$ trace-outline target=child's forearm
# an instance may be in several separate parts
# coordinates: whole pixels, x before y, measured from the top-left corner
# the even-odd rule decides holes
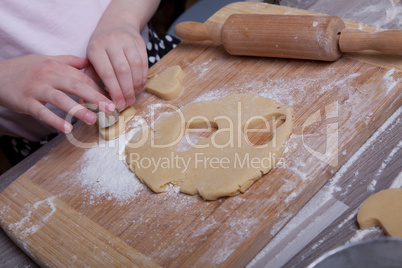
[[[97,26],[119,23],[119,21],[125,23],[132,25],[136,30],[141,31],[154,14],[160,3],[160,0],[112,0],[99,22]]]

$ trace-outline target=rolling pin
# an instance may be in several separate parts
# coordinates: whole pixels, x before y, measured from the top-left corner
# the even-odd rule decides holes
[[[213,40],[223,45],[228,53],[234,55],[304,59],[331,61],[337,60],[343,52],[358,52],[366,50],[372,50],[387,54],[402,55],[402,31],[384,31],[372,33],[353,29],[347,29],[342,19],[336,16],[304,15],[276,15],[254,14],[233,14],[222,24],[210,22],[204,24],[196,22],[183,22],[176,25],[175,30],[176,35],[184,40],[195,41]]]

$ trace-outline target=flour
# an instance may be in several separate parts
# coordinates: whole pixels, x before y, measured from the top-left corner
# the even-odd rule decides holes
[[[389,163],[393,158],[398,151],[402,148],[402,141],[399,141],[399,142],[393,149],[390,153],[382,163],[380,168],[378,170],[376,174],[376,177],[379,177],[382,173]]]
[[[278,220],[278,225],[271,231],[271,235],[275,235],[266,247],[251,261],[247,267],[283,267],[287,261],[297,254],[302,249],[306,246],[320,233],[332,223],[334,219],[343,214],[343,213],[348,207],[342,203],[334,199],[332,200],[326,200],[326,196],[321,193],[323,192],[319,192],[309,201],[309,205],[304,207],[292,218],[292,214],[287,214],[290,220],[287,224],[283,226],[282,220]],[[323,211],[318,216],[317,211]],[[282,226],[284,227],[278,232]]]
[[[383,79],[386,84],[386,94],[387,94],[392,91],[393,88],[402,82],[402,79],[396,79],[391,76],[395,73],[397,73],[395,69],[391,69],[384,75]]]
[[[368,229],[362,230],[357,230],[353,236],[351,238],[346,244],[357,242],[362,240],[368,237],[374,237],[379,234],[383,234],[384,232],[377,226],[375,226]]]
[[[394,180],[390,187],[391,188],[402,188],[402,172],[400,172],[396,178]]]
[[[139,121],[135,121],[133,129],[122,135],[115,140],[106,141],[102,141],[97,145],[85,151],[82,160],[81,171],[78,176],[78,182],[85,186],[85,191],[88,195],[90,204],[100,197],[105,197],[109,200],[113,198],[119,201],[127,200],[135,197],[138,191],[144,188],[143,184],[137,179],[134,173],[130,171],[125,161],[124,150],[127,144],[134,134],[142,128],[134,127],[142,124]]]
[[[397,111],[387,119],[381,127],[361,146],[356,153],[352,156],[348,160],[329,181],[329,191],[328,193],[329,197],[332,197],[332,194],[341,190],[341,189],[336,186],[340,180],[344,175],[354,164],[368,148],[372,146],[380,136],[384,132],[388,130],[399,118],[402,113],[402,107],[399,107]]]
[[[202,262],[206,266],[213,266],[218,265],[225,261],[244,241],[244,239],[250,237],[253,232],[253,228],[255,228],[262,221],[267,219],[263,217],[247,217],[235,212],[235,215],[232,217],[237,220],[230,219],[222,223],[222,221],[218,227],[222,228],[227,233],[232,235],[231,239],[225,240],[216,241],[217,248],[220,250],[211,252],[211,254],[207,254],[202,257]]]
[[[367,190],[373,192],[375,191],[375,187],[377,184],[377,179],[373,179],[369,185],[368,184]]]
[[[35,233],[43,224],[47,222],[49,218],[53,215],[56,210],[56,208],[53,202],[55,197],[49,197],[49,198],[37,202],[31,206],[30,205],[27,209],[26,215],[19,221],[9,225],[10,230],[14,233],[19,233],[19,239],[23,240],[27,237]],[[32,215],[34,211],[38,210],[42,206],[47,206],[50,210],[44,217],[38,220],[32,219]]]
[[[212,59],[208,59],[210,60],[204,62],[197,66],[196,66],[194,70],[198,76],[200,78],[204,77],[210,69],[211,68],[210,64],[211,66]]]
[[[290,213],[286,213],[286,212],[281,214],[280,218],[272,228],[270,232],[271,236],[275,236],[284,225],[291,219],[293,215]],[[295,227],[293,226],[289,226],[289,228]]]
[[[199,96],[190,103],[194,103],[204,101],[210,101],[214,99],[217,99],[222,98],[228,95],[233,93],[234,92],[226,89],[222,90],[218,89],[216,90],[212,90],[205,93]]]
[[[358,210],[359,209],[356,209],[352,211],[349,216],[340,223],[337,227],[339,229],[343,228],[344,226],[357,216]]]
[[[355,78],[363,75],[359,72],[357,72],[343,76],[337,75],[336,70],[329,65],[320,69],[320,73],[325,68],[325,75],[318,73],[309,77],[300,76],[294,77],[284,77],[278,78],[262,77],[258,80],[252,79],[246,76],[238,76],[233,83],[220,86],[216,86],[212,88],[207,92],[194,99],[191,103],[202,101],[210,101],[214,99],[222,98],[231,94],[236,94],[249,93],[276,100],[284,107],[294,107],[300,104],[300,96],[304,96],[308,95],[312,100],[318,100],[324,94],[338,89],[344,87],[352,87]],[[398,83],[399,80],[393,78],[392,73],[390,73],[384,78],[386,83]],[[313,90],[315,94],[307,94]],[[392,90],[391,85],[386,90]],[[356,99],[350,105],[355,104]]]

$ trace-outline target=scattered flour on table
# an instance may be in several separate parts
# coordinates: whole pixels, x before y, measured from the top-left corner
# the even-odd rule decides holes
[[[352,211],[349,216],[340,223],[337,227],[339,229],[341,229],[346,224],[356,217],[359,209],[356,209]]]
[[[380,177],[383,172],[388,165],[394,158],[395,154],[399,152],[399,151],[402,147],[402,141],[399,141],[399,142],[393,149],[385,159],[382,163],[380,167],[376,173],[374,178],[371,183],[368,187],[368,190],[373,191],[375,191],[375,187],[377,183],[377,181]]]
[[[375,226],[368,229],[362,230],[356,230],[355,234],[354,234],[346,244],[357,242],[363,240],[363,239],[373,237],[379,234],[383,234],[383,232],[381,228],[377,226]]]
[[[334,193],[344,190],[338,186],[338,182],[350,169],[366,150],[370,148],[375,141],[386,131],[392,128],[395,123],[399,121],[399,118],[402,113],[402,107],[393,113],[384,123],[360,148],[338,171],[330,180],[328,184],[323,187],[323,190],[317,193],[283,228],[278,234],[276,230],[272,230],[272,235],[276,235],[270,242],[250,263],[247,267],[252,267],[257,263],[258,263],[274,249],[287,237],[293,234],[295,230],[311,217],[318,207],[334,198]],[[383,231],[378,227],[373,227],[366,230],[356,230],[355,234],[348,243],[362,240],[364,237],[374,236]],[[356,217],[358,209],[351,212],[348,217],[339,224],[336,229],[339,230],[346,224]],[[402,171],[394,180],[394,181],[390,188],[398,188],[402,187]],[[313,245],[311,249],[314,250],[326,241],[329,237],[325,237]],[[400,147],[399,143],[390,154],[393,156]],[[278,228],[284,224],[278,223]],[[358,171],[354,175],[358,176]],[[297,173],[297,169],[293,171]],[[290,200],[291,196],[288,197]]]
[[[402,172],[400,172],[396,178],[394,180],[390,187],[391,188],[402,188]]]
[[[322,228],[328,226],[329,222],[326,218],[328,216],[318,215],[320,216],[314,215],[319,207],[324,206],[328,201],[324,193],[318,192],[297,214],[292,217],[291,213],[285,213],[284,218],[279,220],[275,226],[271,230],[272,239],[258,255],[249,263],[247,267],[260,267],[263,263],[267,267],[281,267],[286,259],[293,257],[295,254],[316,236],[315,232],[319,233],[322,230],[311,229],[311,226],[323,226]],[[337,209],[343,208],[339,211],[333,209],[330,211],[341,214],[344,210],[344,206],[337,206]],[[330,208],[326,208],[327,211]]]
[[[361,241],[367,238],[373,237],[377,237],[379,235],[383,234],[383,232],[380,227],[376,226],[371,227],[371,228],[363,230],[359,229],[355,231],[355,233],[350,239],[350,240],[345,243],[345,245],[356,242]],[[319,241],[311,247],[311,250],[315,250],[324,243],[328,240],[328,237],[324,237]],[[357,214],[351,214],[354,216]]]
[[[90,199],[103,196],[109,199],[114,198],[120,201],[126,200],[134,197],[139,190],[143,189],[143,185],[138,179],[133,172],[130,171],[126,162],[124,154],[125,147],[133,136],[139,129],[136,127],[114,140],[100,142],[95,146],[87,150],[82,157],[83,163],[81,166],[81,171],[78,177],[79,181],[86,189],[86,193],[90,194]],[[140,125],[137,120],[134,124]]]
[[[329,181],[329,185],[328,198],[332,197],[332,194],[341,190],[337,185],[339,181],[344,175],[355,163],[365,152],[369,148],[370,148],[379,137],[393,125],[395,121],[399,120],[399,118],[402,113],[402,107],[399,107],[383,124],[356,152],[353,156],[351,156],[347,162],[343,165]],[[399,146],[395,147],[399,150]]]

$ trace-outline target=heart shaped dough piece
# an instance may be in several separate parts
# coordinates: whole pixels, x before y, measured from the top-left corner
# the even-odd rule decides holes
[[[181,81],[182,81],[185,75],[183,71],[180,66],[176,65],[167,68],[161,73],[152,78],[145,86],[146,90],[151,93],[156,95],[161,98],[169,100],[174,98],[178,96],[182,89]]]

